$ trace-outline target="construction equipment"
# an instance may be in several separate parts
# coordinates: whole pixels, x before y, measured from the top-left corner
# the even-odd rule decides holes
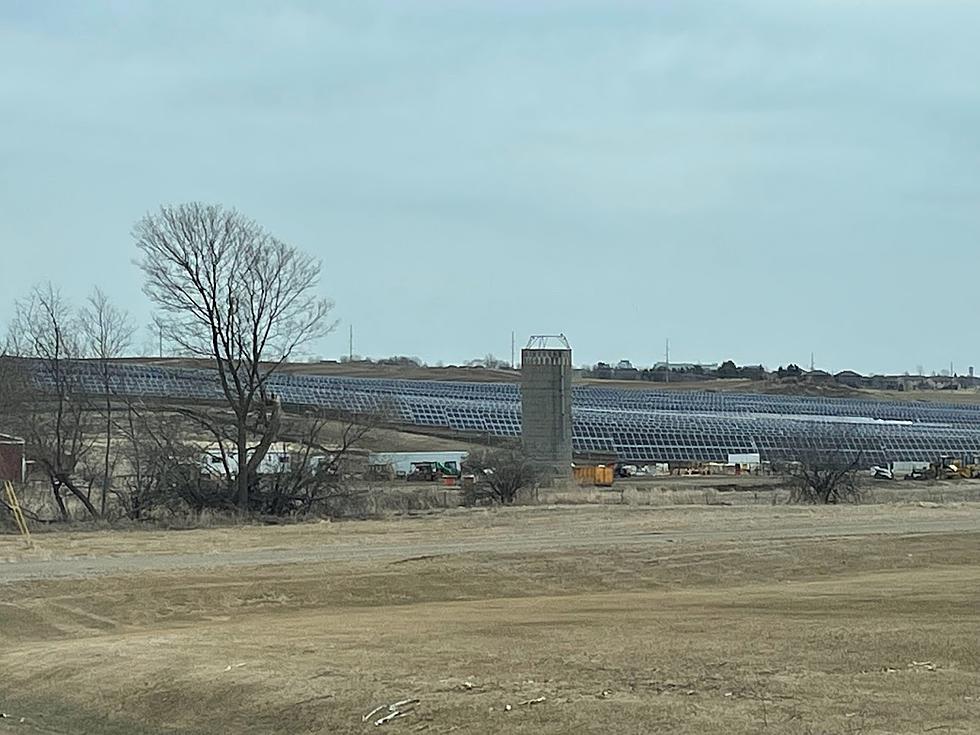
[[[27,548],[33,548],[33,542],[25,519],[12,483],[5,480],[4,485],[5,503],[11,511],[19,531],[25,542]]]
[[[968,463],[962,458],[949,455],[941,455],[937,460],[930,462],[928,467],[920,470],[914,470],[905,479],[924,480],[936,480],[969,479],[980,478],[980,456],[974,455]]]
[[[367,471],[366,475],[369,479],[382,480],[391,480],[395,479],[396,475],[395,471],[391,464],[380,464],[378,465],[370,465]]]
[[[461,473],[459,466],[454,462],[422,461],[424,462],[412,462],[411,466],[411,470],[406,477],[406,481],[419,482],[433,482],[442,480],[444,478],[459,478]]]
[[[614,467],[610,465],[598,464],[600,465],[575,465],[573,468],[573,475],[580,485],[592,485],[598,487],[610,487],[613,485],[615,472]]]

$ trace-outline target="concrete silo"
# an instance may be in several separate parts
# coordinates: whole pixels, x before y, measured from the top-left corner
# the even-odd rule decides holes
[[[532,337],[521,353],[522,442],[525,452],[534,463],[557,477],[570,477],[572,470],[572,364],[571,349],[565,335]]]

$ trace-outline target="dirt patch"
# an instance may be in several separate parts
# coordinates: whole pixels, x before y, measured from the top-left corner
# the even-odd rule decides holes
[[[49,535],[44,538],[52,563],[154,559],[167,563],[174,553],[203,557],[257,552],[305,553],[313,545],[362,551],[361,555],[241,566],[124,568],[97,577],[0,582],[0,669],[4,674],[2,710],[26,723],[0,721],[0,732],[145,733],[352,733],[377,731],[360,718],[376,706],[411,697],[422,700],[413,712],[384,726],[398,732],[631,733],[800,733],[971,732],[980,714],[980,644],[975,633],[980,620],[980,506],[795,509],[793,508],[538,508],[359,523],[150,533]],[[439,554],[403,552],[438,543],[447,547]],[[547,539],[552,546],[516,547],[529,539]]]

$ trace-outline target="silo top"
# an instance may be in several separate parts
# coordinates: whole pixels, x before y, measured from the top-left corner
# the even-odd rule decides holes
[[[547,350],[552,351],[571,351],[570,345],[563,333],[558,335],[535,335],[530,337],[524,352],[531,351]]]
[[[571,349],[523,349],[521,355],[521,363],[523,366],[542,365],[560,365],[571,366]]]

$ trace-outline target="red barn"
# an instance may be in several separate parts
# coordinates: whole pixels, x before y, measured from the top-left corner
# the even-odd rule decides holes
[[[4,481],[23,482],[25,473],[25,443],[23,439],[3,434],[0,434],[0,484]]]

